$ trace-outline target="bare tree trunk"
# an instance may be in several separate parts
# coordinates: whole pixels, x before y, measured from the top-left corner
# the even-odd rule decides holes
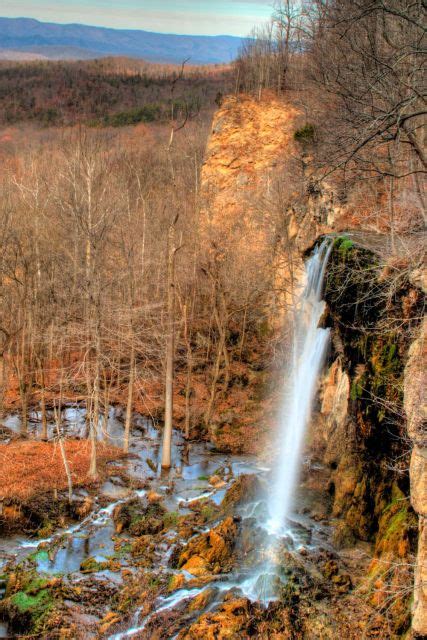
[[[210,425],[211,417],[216,394],[217,384],[219,379],[221,358],[223,352],[222,335],[218,343],[217,352],[212,379],[211,386],[210,396],[206,412],[204,418],[205,424],[209,432],[211,432]]]
[[[62,400],[62,375],[61,373],[60,391],[60,395],[58,404],[58,408],[54,401],[54,408],[55,422],[59,445],[62,458],[67,479],[68,489],[68,500],[71,505],[72,500],[73,488],[71,472],[66,454],[63,435],[61,431]]]
[[[99,404],[100,382],[100,355],[99,332],[98,322],[96,322],[95,337],[95,371],[93,387],[93,407],[91,412],[90,431],[91,453],[89,475],[92,478],[96,478],[98,474],[97,471],[97,440],[99,421]]]
[[[393,255],[395,255],[396,251],[395,233],[394,208],[394,177],[390,175],[389,182],[389,216],[390,224],[391,250]]]
[[[130,361],[129,383],[128,388],[128,392],[126,412],[123,447],[125,453],[129,452],[130,435],[132,415],[133,405],[133,397],[135,374],[135,350],[134,339],[132,335],[132,341]]]
[[[88,438],[90,437],[90,426],[92,418],[92,390],[90,370],[90,361],[86,365],[86,407],[85,424],[86,422],[85,429],[85,437]]]
[[[6,369],[6,361],[4,351],[0,353],[0,416],[2,416],[4,411],[4,400],[6,389],[7,372]]]
[[[108,435],[108,426],[110,403],[110,395],[112,380],[112,371],[110,377],[110,381],[108,381],[105,367],[103,367],[103,382],[104,386],[103,401],[103,413],[102,430],[103,438],[107,439]]]
[[[20,430],[22,435],[28,435],[28,393],[26,375],[27,362],[26,361],[26,342],[25,338],[26,336],[25,323],[22,329],[21,344],[21,352],[20,356],[21,360],[21,365],[19,373],[19,384],[21,403],[21,428]]]
[[[166,367],[165,390],[165,420],[163,437],[162,460],[161,464],[163,468],[170,468],[171,462],[172,429],[173,413],[173,385],[174,363],[174,285],[174,266],[176,249],[175,246],[175,229],[177,219],[170,225],[168,235],[167,279],[167,327],[166,350]]]
[[[248,307],[246,304],[244,311],[244,313],[242,325],[242,331],[239,346],[239,358],[241,361],[245,341],[246,333],[247,315],[247,311]]]
[[[185,396],[185,424],[184,437],[188,440],[190,436],[191,420],[191,405],[190,401],[191,397],[192,383],[193,355],[191,345],[191,340],[188,331],[188,310],[187,305],[185,302],[183,306],[184,328],[184,339],[186,344],[187,356],[187,370]]]
[[[21,389],[21,428],[20,430],[22,435],[28,435],[28,398],[27,394],[26,383],[23,381]]]
[[[225,378],[224,391],[226,391],[229,385],[230,373],[230,360],[227,348],[226,339],[226,331],[225,327],[226,323],[226,316],[225,301],[223,301],[224,310],[224,314],[222,317],[225,321],[221,321],[218,311],[217,307],[215,305],[214,311],[214,315],[217,325],[220,336],[220,342],[222,346],[223,355],[224,359],[224,370]]]
[[[95,412],[91,410],[90,427],[90,437],[91,451],[89,473],[90,478],[96,478],[97,476],[97,424],[95,421]]]
[[[46,409],[45,388],[44,379],[44,375],[42,372],[41,377],[41,421],[42,423],[41,438],[44,442],[48,440],[48,425]]]

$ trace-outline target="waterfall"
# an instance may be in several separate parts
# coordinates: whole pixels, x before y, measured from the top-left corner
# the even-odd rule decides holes
[[[280,413],[277,448],[278,452],[273,482],[268,498],[269,519],[267,523],[267,530],[273,534],[280,534],[291,511],[298,479],[304,435],[309,420],[317,383],[327,348],[329,337],[329,330],[318,326],[325,309],[325,303],[322,299],[324,275],[333,243],[327,239],[316,248],[306,264],[302,293],[296,306],[294,315],[292,345],[290,365],[285,377],[284,396]]]
[[[273,465],[273,474],[268,492],[266,508],[258,522],[266,532],[265,544],[259,549],[260,561],[238,586],[249,599],[261,601],[265,604],[277,598],[281,583],[279,555],[281,543],[290,535],[292,539],[292,527],[288,521],[294,506],[293,502],[297,487],[305,432],[309,421],[314,398],[329,339],[329,329],[318,327],[325,309],[325,303],[322,298],[324,276],[333,241],[326,239],[313,253],[306,263],[298,296],[294,303],[292,322],[292,341],[289,365],[284,375],[283,394],[276,448],[277,456]]]

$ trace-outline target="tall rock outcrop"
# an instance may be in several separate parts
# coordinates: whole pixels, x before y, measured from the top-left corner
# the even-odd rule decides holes
[[[407,419],[407,426],[408,434],[413,444],[410,467],[411,495],[411,503],[419,519],[418,551],[414,579],[413,632],[423,637],[427,636],[427,408],[426,397],[427,375],[427,319],[424,319],[417,337],[410,347],[408,361],[405,368],[404,403]]]

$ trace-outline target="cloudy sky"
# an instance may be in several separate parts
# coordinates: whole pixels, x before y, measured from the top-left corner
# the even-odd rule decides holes
[[[45,21],[64,23],[79,23],[119,28],[141,29],[169,33],[218,35],[216,34],[247,35],[253,26],[267,20],[271,16],[273,0],[2,0],[0,4],[0,16],[5,17],[30,17]]]

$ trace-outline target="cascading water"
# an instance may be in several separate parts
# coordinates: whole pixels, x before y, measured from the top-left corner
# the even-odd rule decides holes
[[[332,245],[331,241],[327,239],[316,249],[306,264],[305,277],[305,285],[294,318],[291,364],[286,378],[285,395],[281,410],[279,431],[278,454],[273,485],[269,494],[268,509],[270,516],[266,526],[271,534],[279,534],[285,525],[286,518],[290,512],[298,478],[302,446],[305,432],[309,419],[317,382],[323,362],[329,338],[329,330],[318,326],[325,309],[325,303],[322,299],[324,275]]]
[[[267,603],[277,597],[278,585],[280,585],[279,570],[275,556],[285,535],[292,535],[292,527],[287,526],[287,521],[292,511],[298,480],[305,431],[309,421],[318,379],[321,371],[329,339],[329,329],[318,327],[326,306],[322,298],[324,277],[327,264],[332,247],[332,241],[327,239],[316,248],[306,264],[301,285],[301,293],[295,305],[293,319],[292,346],[290,364],[285,375],[284,396],[280,413],[277,448],[277,457],[274,464],[272,483],[267,496],[267,510],[265,519],[262,525],[269,535],[263,552],[264,560],[241,585],[241,589],[249,598],[259,600]]]

